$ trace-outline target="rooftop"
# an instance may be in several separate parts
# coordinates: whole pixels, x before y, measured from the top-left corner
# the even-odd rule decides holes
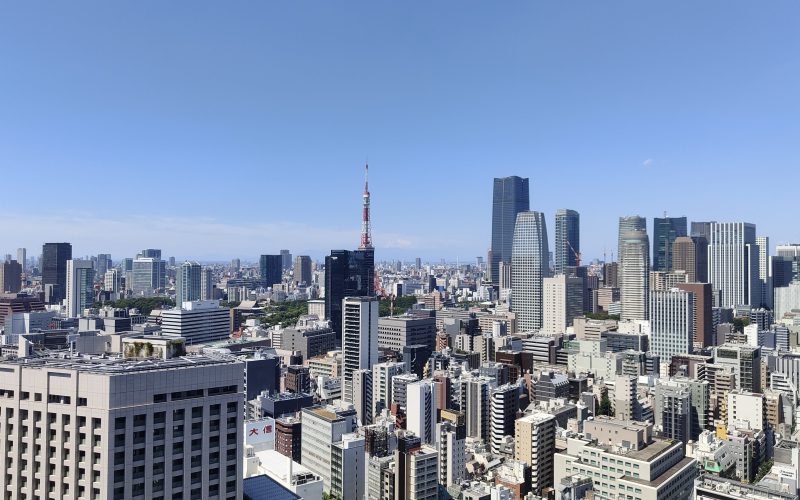
[[[0,365],[16,365],[30,369],[62,369],[111,375],[142,371],[179,369],[197,366],[206,366],[227,364],[236,360],[228,357],[213,357],[196,355],[177,357],[169,359],[131,359],[96,357],[63,354],[56,356],[19,358],[3,361]]]

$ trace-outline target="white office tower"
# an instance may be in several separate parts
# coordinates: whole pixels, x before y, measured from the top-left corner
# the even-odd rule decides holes
[[[775,314],[774,316],[777,321],[782,320],[786,312],[790,312],[793,310],[800,310],[800,281],[794,281],[787,286],[774,289],[774,310]]]
[[[517,330],[522,332],[541,329],[542,325],[542,297],[543,279],[549,275],[549,251],[545,218],[543,213],[531,211],[517,213],[512,248],[512,311],[516,313]]]
[[[213,273],[211,267],[204,267],[201,271],[201,300],[214,300],[214,288]]]
[[[419,436],[423,444],[431,444],[435,443],[436,409],[436,386],[432,380],[428,379],[412,383],[407,386],[406,417],[406,429]]]
[[[763,236],[756,236],[756,245],[758,248],[758,272],[760,296],[760,302],[753,306],[764,307],[773,309],[772,282],[769,267],[770,258],[769,237]]]
[[[460,425],[451,421],[446,420],[436,425],[437,429],[439,460],[439,482],[442,486],[447,487],[458,484],[465,478],[466,472],[466,453],[465,444],[466,434],[463,419],[463,415],[459,413],[460,421]]]
[[[353,402],[353,373],[358,370],[371,368],[378,359],[378,323],[379,311],[377,298],[371,297],[346,297],[343,301],[342,313],[343,343],[343,400],[347,402]]]
[[[112,299],[116,299],[120,296],[121,288],[121,275],[119,270],[115,268],[107,270],[104,276],[104,289],[112,294]]]
[[[94,269],[91,261],[81,260],[67,260],[66,280],[67,284],[66,297],[66,315],[71,318],[76,318],[82,315],[84,310],[90,307],[94,304],[94,292],[93,288],[94,280]]]
[[[515,385],[507,384],[491,390],[490,399],[490,448],[492,453],[496,454],[500,454],[502,446],[507,436],[513,436],[515,431],[516,412],[518,405],[519,386]]]
[[[179,305],[185,302],[202,300],[201,291],[201,267],[199,263],[186,261],[178,268],[176,276],[176,304]]]
[[[358,418],[360,425],[367,425],[372,423],[373,419],[373,391],[372,380],[373,374],[372,370],[366,369],[362,369],[353,373],[353,402]]]
[[[357,434],[345,434],[340,442],[334,443],[331,447],[331,482],[330,497],[340,499],[364,499],[366,484],[366,466],[365,439]]]
[[[331,493],[332,479],[332,455],[331,448],[333,444],[341,442],[344,436],[355,431],[357,427],[356,414],[351,405],[343,405],[337,406],[330,405],[304,408],[301,413],[301,447],[302,465],[323,479],[323,488],[326,493]]]
[[[27,272],[27,259],[26,248],[18,248],[17,251],[17,261],[22,267],[22,271],[23,273]]]
[[[531,485],[534,493],[540,495],[543,489],[553,485],[556,421],[554,416],[548,413],[536,412],[518,419],[515,424],[515,459],[530,465],[531,469]]]
[[[708,259],[709,279],[714,288],[721,291],[721,307],[732,308],[738,305],[746,305],[757,306],[760,301],[759,270],[759,253],[756,241],[756,228],[754,224],[740,223],[711,223],[711,236],[708,249]]]
[[[5,395],[0,402],[4,472],[0,477],[0,484],[5,498],[49,499],[84,498],[89,499],[182,497],[213,498],[242,498],[243,458],[243,363],[199,356],[165,359],[135,360],[48,357],[18,359],[0,363],[0,383]]]
[[[618,231],[618,239],[617,256],[619,260],[622,253],[622,243],[623,235],[629,232],[636,231],[646,231],[647,228],[646,223],[646,218],[636,215],[638,216],[625,216],[619,218]]]
[[[386,362],[376,364],[372,367],[373,373],[372,381],[373,393],[372,401],[373,405],[373,410],[372,412],[373,418],[377,418],[383,410],[391,408],[393,391],[392,384],[393,377],[405,372],[405,364],[402,362]]]
[[[620,288],[621,314],[621,320],[648,320],[648,302],[650,265],[649,260],[649,239],[646,231],[638,230],[636,231],[629,231],[621,235],[621,241],[618,276]]]
[[[545,333],[565,333],[567,328],[572,325],[574,319],[583,315],[583,279],[576,276],[567,276],[563,274],[543,279],[543,322],[541,330]]]
[[[162,311],[162,332],[166,335],[175,335],[185,337],[188,345],[213,342],[227,339],[231,333],[230,310],[219,305],[219,301],[212,300],[208,301],[201,301],[185,302],[180,307]]]
[[[660,356],[661,362],[669,363],[673,355],[684,354],[691,354],[693,350],[694,328],[695,293],[674,288],[668,291],[651,291],[650,309],[651,351]]]

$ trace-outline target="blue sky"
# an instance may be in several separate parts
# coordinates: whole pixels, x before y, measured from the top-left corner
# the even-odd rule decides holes
[[[618,215],[686,215],[691,220],[750,220],[775,243],[800,240],[795,197],[800,176],[800,3],[795,1],[547,2],[519,1],[370,1],[341,2],[271,1],[247,2],[6,2],[0,5],[0,170],[4,187],[0,253],[25,245],[37,254],[43,241],[70,240],[77,255],[110,252],[114,258],[129,256],[142,247],[161,247],[167,255],[205,259],[255,256],[285,248],[319,257],[331,248],[358,246],[363,162],[369,158],[377,258],[415,257],[471,260],[489,246],[492,177],[514,175],[531,177],[531,208],[546,212],[552,239],[554,210],[564,207],[581,211],[584,259],[614,251]]]

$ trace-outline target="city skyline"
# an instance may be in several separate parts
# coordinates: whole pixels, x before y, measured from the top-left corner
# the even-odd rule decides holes
[[[736,9],[676,1],[667,6],[581,6],[574,9],[514,2],[496,10],[439,1],[420,17],[404,6],[356,3],[307,9],[291,5],[192,9],[191,23],[184,23],[185,9],[162,4],[154,17],[135,6],[78,10],[57,6],[42,13],[28,5],[4,6],[7,28],[0,33],[0,50],[9,76],[0,81],[0,105],[9,119],[0,121],[0,163],[6,184],[23,187],[8,191],[2,248],[36,248],[46,241],[71,241],[77,255],[100,252],[124,255],[146,246],[161,246],[169,256],[203,260],[253,256],[286,248],[318,259],[332,249],[357,247],[364,161],[370,159],[373,233],[378,259],[396,257],[473,261],[491,246],[491,178],[515,175],[531,179],[531,209],[545,213],[552,228],[555,210],[568,207],[581,213],[584,262],[615,248],[617,216],[638,213],[651,220],[665,213],[694,220],[750,221],[775,244],[800,241],[800,229],[786,217],[793,212],[789,197],[771,196],[768,203],[727,203],[722,201],[746,190],[744,180],[768,168],[772,178],[790,184],[798,177],[798,125],[800,69],[794,56],[799,45],[793,21],[800,6],[787,2],[766,6],[740,3]],[[457,225],[423,224],[431,210],[449,210],[471,220],[469,232]],[[74,188],[81,196],[60,194]]]

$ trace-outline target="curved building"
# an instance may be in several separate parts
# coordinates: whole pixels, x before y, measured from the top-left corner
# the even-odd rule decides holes
[[[549,275],[549,250],[545,218],[543,213],[534,211],[527,211],[518,213],[515,228],[512,249],[512,311],[516,313],[518,331],[538,330],[542,327],[543,317],[543,279]]]
[[[645,230],[635,230],[622,233],[620,237],[619,273],[621,309],[621,320],[648,320],[649,268],[649,239]]]

